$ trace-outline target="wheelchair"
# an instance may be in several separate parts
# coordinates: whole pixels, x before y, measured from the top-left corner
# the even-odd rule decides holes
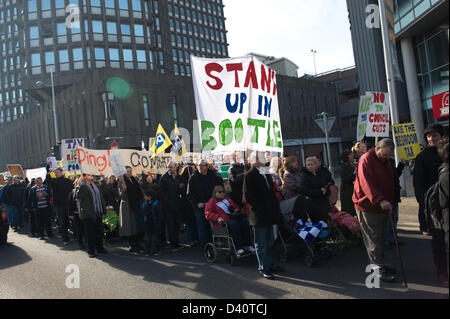
[[[204,256],[206,260],[210,263],[216,263],[218,255],[225,255],[226,261],[232,266],[236,265],[239,259],[248,257],[257,253],[255,252],[245,252],[245,254],[239,255],[236,254],[236,248],[232,237],[229,231],[226,223],[221,224],[217,223],[210,222],[210,224],[212,235],[212,243],[205,244],[204,252]]]

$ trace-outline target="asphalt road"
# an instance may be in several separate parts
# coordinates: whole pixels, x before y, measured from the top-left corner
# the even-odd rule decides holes
[[[142,298],[159,299],[259,299],[263,298],[278,299],[397,299],[447,299],[449,290],[438,286],[432,260],[430,238],[419,234],[415,216],[417,209],[412,198],[407,198],[400,207],[399,237],[405,244],[401,249],[406,271],[406,277],[409,288],[405,289],[400,275],[397,283],[382,283],[380,288],[368,289],[365,285],[367,258],[363,248],[354,248],[345,252],[335,252],[330,260],[322,261],[315,268],[307,268],[304,263],[304,253],[299,249],[290,250],[291,259],[286,265],[286,272],[277,276],[277,280],[271,281],[261,278],[256,271],[257,264],[256,256],[250,256],[239,261],[237,266],[229,266],[222,257],[214,265],[206,262],[199,247],[185,248],[177,252],[166,250],[158,257],[148,258],[142,255],[130,255],[123,242],[108,243],[104,246],[110,253],[89,259],[85,251],[78,250],[75,243],[63,247],[61,239],[52,239],[44,241],[29,237],[26,229],[15,233],[11,231],[8,244],[0,248],[0,299],[38,298],[43,299],[113,298],[128,299]],[[67,277],[76,274],[71,271],[66,272],[67,266],[74,264],[78,266],[80,278],[79,288],[66,288]],[[386,251],[386,261],[400,270],[396,249]]]

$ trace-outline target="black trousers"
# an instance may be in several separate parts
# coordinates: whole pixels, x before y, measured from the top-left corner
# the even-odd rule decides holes
[[[69,224],[68,215],[68,211],[67,207],[63,206],[56,206],[55,208],[57,215],[58,221],[59,233],[62,237],[64,241],[69,241],[68,228]]]
[[[39,217],[38,216],[38,212],[31,208],[30,207],[28,212],[29,216],[30,230],[33,236],[39,234],[39,225],[38,221]]]
[[[85,232],[84,231],[84,227],[82,222],[77,214],[74,214],[73,217],[72,223],[72,227],[74,234],[74,238],[75,236],[77,240],[79,245],[82,245],[83,243],[83,239],[86,238]]]
[[[181,219],[179,212],[166,210],[164,212],[167,229],[169,239],[171,246],[172,249],[177,248],[179,245],[179,238]]]
[[[53,237],[51,226],[51,215],[52,213],[50,207],[45,207],[47,208],[37,208],[37,218],[38,232],[40,237],[44,237],[44,229],[46,232],[48,237]]]
[[[88,246],[88,254],[95,254],[95,248],[98,251],[103,250],[103,236],[104,238],[103,227],[101,216],[96,218],[90,218],[82,220],[84,230],[86,235]]]

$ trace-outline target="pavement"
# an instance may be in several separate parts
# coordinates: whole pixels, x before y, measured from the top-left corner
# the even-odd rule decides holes
[[[109,253],[88,259],[87,252],[78,250],[74,241],[68,246],[64,246],[61,239],[54,238],[43,241],[29,237],[27,229],[9,233],[9,244],[0,248],[0,299],[40,298],[45,299],[96,299],[100,298],[115,299],[262,299],[449,299],[449,290],[439,286],[435,274],[431,251],[431,238],[420,235],[417,220],[417,204],[413,197],[402,198],[399,216],[399,239],[405,243],[401,250],[408,288],[404,288],[397,251],[393,249],[385,251],[386,262],[397,268],[400,274],[396,283],[381,283],[380,288],[369,289],[365,286],[367,259],[365,248],[356,247],[344,252],[334,251],[331,260],[322,261],[314,268],[305,267],[303,250],[295,248],[291,250],[289,262],[285,264],[286,272],[277,274],[277,279],[272,281],[260,277],[256,271],[257,261],[254,255],[241,259],[236,266],[230,266],[223,256],[219,256],[216,263],[207,263],[200,247],[185,248],[177,252],[165,249],[160,256],[148,258],[143,255],[133,255],[129,253],[125,242],[117,241],[104,244]],[[72,280],[79,273],[79,288],[67,288],[77,282]]]

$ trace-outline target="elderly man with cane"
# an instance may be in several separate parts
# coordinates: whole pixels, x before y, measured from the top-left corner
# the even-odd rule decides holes
[[[396,278],[396,270],[383,263],[385,241],[387,225],[392,211],[392,207],[394,200],[394,178],[393,169],[389,160],[394,153],[395,145],[391,139],[384,139],[378,142],[376,146],[362,156],[358,163],[354,188],[353,200],[361,226],[362,234],[368,255],[370,263],[374,265],[379,269],[380,279],[387,282],[393,282]]]

